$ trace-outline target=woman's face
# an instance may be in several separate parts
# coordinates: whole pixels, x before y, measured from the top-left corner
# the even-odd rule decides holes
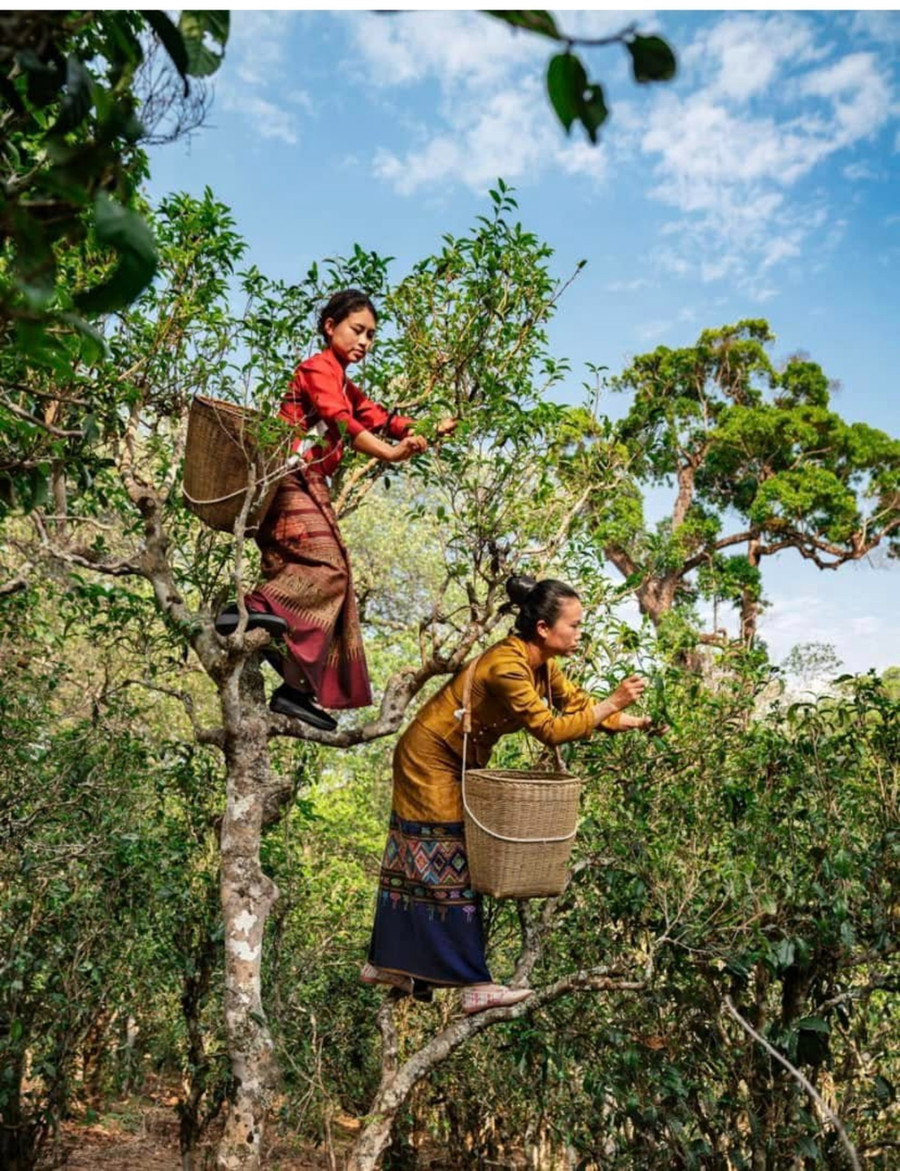
[[[329,317],[324,323],[324,331],[330,347],[343,366],[360,361],[368,351],[374,339],[376,324],[372,311],[365,307],[351,312],[337,324]]]
[[[552,626],[542,621],[538,621],[536,629],[544,651],[551,656],[570,656],[576,651],[580,638],[584,611],[581,602],[576,598],[566,598],[561,601],[557,617]]]

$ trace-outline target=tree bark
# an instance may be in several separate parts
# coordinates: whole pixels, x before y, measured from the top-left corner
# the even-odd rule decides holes
[[[221,829],[221,896],[225,936],[225,1010],[227,1041],[234,1084],[216,1162],[220,1171],[259,1171],[264,1125],[277,1074],[272,1042],[261,999],[261,958],[265,922],[279,892],[262,868],[259,856],[267,791],[271,786],[267,743],[268,723],[262,708],[262,679],[253,665],[225,679],[221,693],[225,732],[225,752],[227,771],[226,807]]]
[[[741,624],[741,642],[747,648],[751,647],[755,639],[759,612],[759,599],[757,589],[746,586],[742,589],[740,618]],[[750,566],[754,568],[759,568],[761,553],[761,543],[758,536],[752,535],[748,541],[747,552],[747,559]]]
[[[513,1007],[492,1009],[470,1016],[458,1017],[401,1064],[397,1054],[397,1040],[391,1002],[387,1001],[380,1011],[378,1021],[383,1040],[382,1079],[366,1122],[357,1139],[347,1164],[347,1171],[374,1171],[390,1142],[394,1121],[414,1087],[438,1065],[478,1034],[497,1023],[526,1016],[537,1008],[575,991],[636,991],[645,988],[644,982],[612,977],[606,969],[590,969],[571,973],[552,984],[538,990],[528,999]],[[531,966],[525,959],[517,965],[516,979],[522,982]]]

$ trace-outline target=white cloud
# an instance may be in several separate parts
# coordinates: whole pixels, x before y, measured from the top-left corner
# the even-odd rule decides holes
[[[571,138],[566,138],[547,103],[542,73],[552,43],[538,37],[517,33],[500,22],[470,11],[402,13],[395,18],[355,13],[346,17],[355,53],[370,81],[383,89],[408,87],[427,82],[436,82],[440,93],[439,126],[419,126],[419,142],[406,150],[375,149],[374,175],[391,183],[400,194],[409,195],[426,188],[444,188],[450,183],[464,183],[480,195],[498,177],[523,182],[555,169],[600,183],[607,174],[608,155],[603,146],[591,146],[574,129]],[[600,36],[617,31],[635,19],[632,13],[564,13],[559,24],[580,35]]]
[[[313,103],[305,92],[295,87],[284,93],[285,84],[289,78],[291,63],[287,57],[291,28],[297,14],[290,11],[241,10],[234,13],[227,51],[228,67],[217,81],[216,101],[229,111],[241,114],[256,137],[282,141],[295,146],[299,137],[298,109],[309,115]]]
[[[811,207],[798,200],[792,190],[830,157],[877,134],[893,114],[892,90],[874,53],[856,52],[825,62],[834,49],[814,43],[815,23],[800,14],[755,15],[740,14],[704,30],[682,54],[688,76],[701,79],[699,87],[688,93],[673,89],[658,94],[638,142],[641,151],[655,160],[653,197],[677,209],[681,216],[665,230],[674,239],[670,251],[682,260],[682,271],[706,281],[728,280],[759,301],[776,293],[770,274],[786,263],[800,261],[809,241],[833,221],[820,195]],[[819,251],[835,247],[842,234],[832,226],[817,244]],[[847,177],[863,177],[857,168]]]
[[[266,85],[282,78],[287,66],[287,47],[294,13],[281,11],[243,10],[235,13],[227,48],[229,66],[246,83],[252,85]]]
[[[607,283],[604,287],[605,291],[612,293],[635,292],[653,286],[658,283],[644,277],[640,277],[625,281],[615,281]]]
[[[879,173],[867,163],[863,162],[858,162],[844,166],[842,174],[849,180],[855,182],[879,179]]]
[[[640,342],[645,344],[656,341],[670,331],[675,323],[672,319],[657,319],[638,324],[634,330],[635,335]]]
[[[900,43],[900,13],[893,11],[862,11],[854,14],[851,30],[854,34],[876,42],[887,44],[895,44]]]
[[[383,149],[376,152],[374,164],[376,176],[392,183],[399,194],[410,195],[426,187],[439,187],[456,182],[463,183],[480,195],[500,176],[507,180],[526,181],[553,167],[600,182],[606,173],[607,155],[602,145],[595,147],[562,136],[547,109],[542,88],[534,77],[526,77],[521,83],[492,91],[461,95],[447,111],[448,128],[426,138],[423,144],[402,155]]]
[[[858,672],[874,667],[879,671],[896,662],[900,653],[900,626],[881,615],[866,614],[848,615],[837,601],[825,600],[817,594],[776,595],[770,597],[770,604],[759,617],[759,634],[767,644],[772,660],[782,660],[797,644],[822,643],[832,646],[849,671]]]
[[[553,45],[542,38],[514,33],[507,26],[471,11],[419,11],[386,16],[356,12],[342,16],[352,44],[352,59],[343,65],[387,93],[403,97],[404,111],[429,109],[431,101],[414,105],[408,94],[429,84],[437,93],[437,118],[412,124],[413,142],[373,150],[373,173],[405,195],[463,184],[480,194],[500,175],[521,184],[554,171],[603,183],[614,166],[650,162],[649,196],[673,208],[675,221],[661,230],[668,243],[653,260],[668,271],[709,283],[726,282],[761,302],[777,294],[778,272],[800,263],[814,238],[819,260],[840,238],[821,194],[802,202],[796,194],[799,184],[840,151],[859,146],[881,130],[894,112],[891,87],[873,51],[838,52],[833,35],[806,13],[739,13],[706,23],[691,43],[680,46],[680,76],[676,85],[636,89],[630,81],[610,96],[615,114],[603,131],[600,148],[589,145],[577,127],[565,139],[547,102],[542,71]],[[644,30],[656,26],[652,13],[562,12],[559,25],[580,35],[604,36],[636,21]],[[625,55],[615,50],[595,65],[605,80],[626,73]],[[848,179],[865,178],[865,160],[857,156],[845,165]],[[593,72],[595,58],[585,51]]]
[[[345,16],[357,52],[369,74],[370,80],[381,86],[393,87],[435,78],[445,90],[462,84],[474,88],[505,82],[512,68],[529,60],[540,61],[546,56],[547,42],[533,36],[518,36],[500,22],[487,19],[479,13],[460,11],[421,11],[381,15],[370,13],[352,13]]]
[[[891,115],[891,87],[883,75],[881,65],[874,53],[859,52],[850,55],[805,77],[800,84],[801,91],[806,94],[830,100],[833,106],[831,132],[828,143],[831,151],[872,136],[881,128]]]
[[[813,28],[810,23],[792,14],[781,14],[762,19],[754,16],[742,14],[724,20],[702,32],[682,55],[683,65],[710,76],[708,88],[715,95],[741,101],[766,92],[772,85],[786,60],[796,63],[815,60],[823,51],[814,44]]]

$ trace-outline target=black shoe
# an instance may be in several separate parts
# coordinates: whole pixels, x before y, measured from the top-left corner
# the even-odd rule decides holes
[[[288,626],[285,620],[279,616],[263,611],[258,612],[248,611],[247,630],[262,629],[274,637],[286,634]],[[215,621],[216,632],[222,635],[228,635],[234,632],[237,628],[239,620],[238,608],[236,603],[229,603],[218,615]]]
[[[334,731],[337,727],[337,721],[315,703],[312,696],[282,683],[274,692],[268,705],[272,712],[299,719],[322,731]]]
[[[432,1003],[434,998],[433,986],[426,982],[413,977],[413,991],[412,993],[414,1000],[424,1003]]]

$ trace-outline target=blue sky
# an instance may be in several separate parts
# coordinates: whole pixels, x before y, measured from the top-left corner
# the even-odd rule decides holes
[[[612,112],[598,148],[562,131],[548,105],[542,83],[551,45],[472,12],[267,11],[234,11],[227,58],[217,78],[210,122],[191,139],[153,151],[150,195],[210,187],[230,207],[249,246],[248,259],[273,277],[297,277],[316,259],[349,251],[354,243],[394,257],[393,276],[438,247],[444,231],[463,231],[486,206],[488,189],[500,175],[516,188],[523,222],[554,247],[557,275],[566,277],[582,257],[589,263],[563,300],[550,334],[553,352],[571,360],[573,372],[564,397],[579,400],[587,361],[619,370],[637,352],[692,343],[700,330],[751,316],[768,318],[777,337],[774,358],[805,350],[841,385],[833,404],[844,416],[898,434],[900,203],[897,196],[900,155],[900,14],[893,12],[561,12],[558,24],[579,35],[603,36],[632,21],[666,36],[679,55],[679,76],[669,85],[637,87],[621,47],[584,51],[591,75],[602,80]],[[899,565],[876,552],[868,561],[825,574],[787,554],[769,560],[764,581],[771,602],[760,629],[776,659],[798,642],[829,641],[851,671],[900,664]],[[617,415],[625,404],[610,396],[606,409]]]

